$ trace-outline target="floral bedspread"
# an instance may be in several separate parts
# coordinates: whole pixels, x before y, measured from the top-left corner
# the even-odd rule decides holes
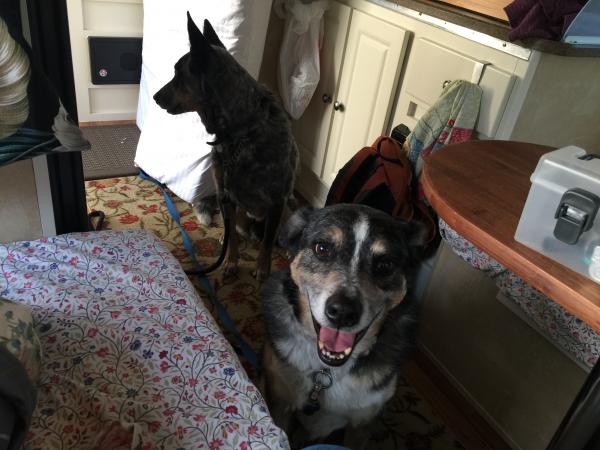
[[[0,245],[0,297],[31,306],[36,331],[42,344],[42,366],[38,387],[38,401],[25,449],[229,449],[288,448],[284,433],[273,424],[261,395],[248,378],[236,355],[205,308],[176,260],[154,235],[143,230],[127,231],[72,234],[30,242]]]
[[[492,278],[502,293],[520,307],[531,320],[564,351],[571,354],[588,367],[593,367],[598,360],[600,353],[600,336],[585,323],[566,311],[563,307],[556,303],[528,284],[522,279],[476,247],[460,235],[440,218],[439,225],[440,233],[456,254],[475,268],[482,271]]]

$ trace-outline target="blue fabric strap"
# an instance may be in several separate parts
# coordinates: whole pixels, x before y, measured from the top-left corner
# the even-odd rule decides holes
[[[219,318],[227,330],[233,335],[239,350],[249,363],[258,371],[260,370],[260,361],[257,354],[238,332],[232,319],[218,298],[214,290],[207,277],[203,274],[202,265],[198,262],[192,242],[187,232],[181,224],[180,216],[167,190],[165,185],[147,174],[140,169],[139,178],[150,181],[157,185],[161,190],[168,210],[173,219],[177,224],[180,230],[184,246],[191,258],[194,268],[199,274],[201,283],[204,289],[211,301],[216,311]]]

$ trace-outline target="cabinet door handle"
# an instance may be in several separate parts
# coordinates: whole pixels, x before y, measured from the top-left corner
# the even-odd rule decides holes
[[[332,101],[332,97],[328,94],[323,94],[322,99],[323,102],[327,104],[331,103]]]
[[[345,107],[341,102],[337,101],[335,101],[334,104],[334,110],[339,111],[344,111]]]

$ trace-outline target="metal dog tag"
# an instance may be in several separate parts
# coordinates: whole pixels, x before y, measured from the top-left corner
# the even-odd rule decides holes
[[[322,369],[313,373],[312,377],[313,385],[312,391],[310,393],[307,401],[303,407],[302,412],[306,415],[311,415],[320,410],[319,395],[321,391],[330,387],[333,381],[329,369]]]

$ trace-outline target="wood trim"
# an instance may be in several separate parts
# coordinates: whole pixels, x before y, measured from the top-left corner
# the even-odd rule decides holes
[[[403,366],[402,374],[432,408],[437,416],[442,420],[461,443],[468,450],[507,450],[511,447],[492,427],[470,402],[445,375],[435,362],[431,359],[423,349],[418,347],[413,355],[413,359]]]
[[[478,0],[438,0],[439,2],[450,4],[463,9],[497,19],[508,22],[508,18],[504,10],[504,8],[511,2],[506,0],[484,0],[486,1]]]
[[[108,120],[106,121],[98,121],[80,122],[78,127],[106,126],[127,125],[135,125],[137,120]]]

